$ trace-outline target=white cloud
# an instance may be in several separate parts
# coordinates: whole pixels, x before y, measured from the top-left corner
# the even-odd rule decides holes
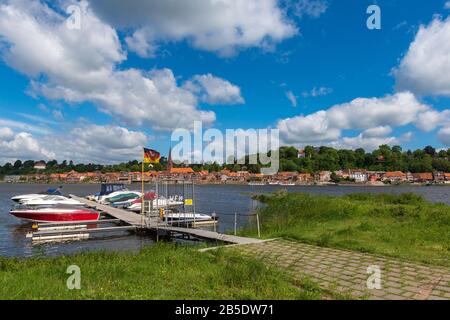
[[[1,129],[0,127],[0,140],[5,141],[9,141],[14,137],[14,133],[10,128],[6,127],[2,127]]]
[[[0,126],[3,126],[17,129],[29,132],[43,134],[47,133],[50,131],[46,128],[41,126],[33,125],[24,122],[18,121],[2,118],[0,118]]]
[[[22,132],[16,134],[9,128],[2,128],[0,131],[0,161],[6,162],[7,161],[13,161],[17,159],[49,159],[54,157],[54,153],[43,147],[40,144],[30,133]]]
[[[295,15],[299,17],[302,17],[306,15],[311,17],[316,18],[325,13],[329,5],[328,1],[322,0],[288,0],[286,2],[289,9],[292,10]]]
[[[445,146],[450,147],[450,126],[447,126],[443,128],[438,132],[438,138]]]
[[[146,134],[138,131],[132,131],[126,128],[111,125],[103,126],[91,124],[82,124],[78,127],[74,128],[66,135],[51,135],[43,138],[43,144],[48,148],[55,151],[58,160],[62,160],[66,159],[78,162],[113,163],[141,158],[142,152],[142,148],[148,143],[149,139]]]
[[[193,47],[204,50],[216,52],[226,56],[234,54],[237,50],[252,47],[263,47],[283,40],[296,34],[297,30],[294,24],[288,20],[283,10],[280,9],[276,0],[194,0],[187,1],[171,0],[155,0],[151,1],[143,0],[124,1],[120,0],[96,0],[92,4],[97,13],[118,28],[127,29],[137,28],[126,40],[129,47],[143,57],[150,57],[154,55],[159,43],[163,42],[187,40]]]
[[[306,116],[299,116],[278,121],[277,127],[280,129],[280,136],[286,142],[290,142],[295,143],[329,141],[336,140],[340,138],[342,130],[365,130],[369,129],[365,134],[373,135],[375,131],[386,130],[386,126],[395,127],[411,124],[422,123],[417,119],[421,119],[422,114],[431,110],[430,107],[419,102],[414,95],[408,92],[403,92],[381,98],[357,98],[350,102],[334,106],[326,110],[322,110]],[[373,129],[381,126],[385,128]]]
[[[415,123],[417,127],[423,131],[429,132],[433,130],[437,127],[446,123],[446,122],[450,122],[450,110],[447,109],[442,111],[430,110],[419,114]]]
[[[324,96],[332,93],[333,91],[333,89],[332,88],[322,87],[315,87],[309,92],[304,92],[301,94],[305,97],[315,97]]]
[[[149,142],[149,138],[145,133],[137,131],[133,131],[123,127],[109,125],[103,126],[87,123],[77,123],[75,127],[67,129],[67,133],[61,132],[52,132],[45,135],[35,135],[26,132],[14,133],[11,129],[6,127],[0,129],[0,162],[14,161],[18,159],[25,160],[56,159],[60,161],[65,160],[73,160],[77,162],[91,163],[93,162],[102,164],[113,163],[138,159],[142,156],[142,148]]]
[[[53,110],[52,113],[53,117],[57,120],[62,121],[64,120],[64,116],[61,110]]]
[[[244,99],[241,95],[241,89],[237,86],[222,78],[216,77],[211,74],[204,75],[196,75],[184,84],[184,88],[194,93],[199,96],[200,100],[209,104],[217,104],[232,105],[245,103]]]
[[[422,25],[404,58],[402,60],[398,69],[394,70],[399,90],[409,90],[419,95],[446,96],[450,96],[450,17],[442,21],[440,17],[436,17],[428,26]]]
[[[286,96],[291,103],[293,107],[297,107],[298,104],[297,97],[292,91],[287,91],[285,92]]]
[[[353,149],[362,148],[366,150],[366,151],[370,151],[376,149],[381,145],[394,145],[401,144],[401,140],[395,137],[365,137],[361,134],[355,137],[344,137],[340,140],[336,142],[330,144],[341,149]]]
[[[392,133],[392,128],[388,126],[380,126],[372,128],[366,130],[362,132],[361,137],[366,138],[371,138],[384,137],[389,134]]]
[[[180,127],[191,127],[194,120],[202,120],[206,125],[215,121],[215,112],[198,110],[198,98],[191,92],[179,86],[171,70],[165,69],[145,72],[137,69],[120,69],[116,66],[126,58],[115,30],[97,18],[90,8],[86,7],[83,13],[80,30],[70,30],[66,26],[64,17],[40,2],[32,2],[17,0],[7,4],[0,5],[0,38],[3,58],[7,64],[32,78],[31,92],[53,99],[62,99],[68,102],[80,103],[87,101],[94,102],[100,111],[104,112],[129,125],[148,125],[157,130],[169,130]]]
[[[306,116],[299,116],[278,121],[277,127],[280,131],[280,136],[283,141],[287,143],[304,143],[319,141],[326,141],[338,139],[341,133],[341,129],[331,127],[327,116],[327,112],[322,110]]]

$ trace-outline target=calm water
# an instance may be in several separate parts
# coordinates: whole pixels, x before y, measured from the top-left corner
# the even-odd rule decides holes
[[[196,211],[209,214],[215,212],[219,218],[220,223],[218,228],[220,231],[233,230],[234,226],[235,213],[238,213],[238,228],[254,220],[247,217],[257,207],[257,203],[251,200],[251,194],[272,192],[281,189],[286,189],[291,192],[305,192],[315,194],[321,194],[340,195],[357,192],[386,193],[395,193],[412,192],[422,195],[430,201],[450,204],[450,187],[433,186],[427,187],[416,187],[408,186],[394,187],[328,186],[291,186],[287,187],[273,186],[201,185],[195,187],[196,199]],[[0,256],[20,256],[53,255],[71,253],[88,250],[138,250],[144,246],[154,244],[152,238],[137,236],[132,233],[124,232],[118,234],[103,236],[97,236],[87,241],[83,241],[58,244],[32,245],[30,240],[25,237],[31,226],[8,214],[12,203],[10,199],[13,195],[39,192],[54,186],[50,185],[10,184],[0,184]],[[83,196],[99,191],[99,185],[78,185],[65,185],[63,191],[67,194],[71,193]],[[140,185],[131,185],[130,189],[139,190]]]

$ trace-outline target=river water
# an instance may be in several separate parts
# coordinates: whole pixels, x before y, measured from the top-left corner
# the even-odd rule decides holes
[[[254,219],[248,217],[257,207],[257,203],[251,199],[251,194],[268,193],[283,189],[293,192],[303,192],[315,194],[341,195],[358,192],[383,193],[397,193],[412,192],[422,195],[429,201],[450,204],[450,186],[430,186],[426,187],[410,186],[395,186],[381,187],[359,186],[291,186],[286,187],[276,186],[217,185],[197,185],[195,189],[195,204],[197,212],[209,214],[216,213],[219,218],[218,230],[223,232],[233,230],[235,226],[235,213],[237,218],[237,227],[241,227],[248,223],[254,223]],[[12,204],[10,198],[14,195],[41,192],[56,185],[12,184],[0,184],[0,256],[15,256],[28,257],[33,256],[67,254],[89,250],[138,250],[143,247],[155,243],[151,238],[137,235],[133,233],[124,232],[98,236],[85,241],[52,244],[32,245],[30,239],[26,239],[26,234],[31,228],[31,224],[22,221],[8,214]],[[76,184],[72,185],[64,185],[63,190],[64,194],[75,194],[81,196],[85,196],[99,191],[100,186],[89,184]],[[140,190],[140,185],[131,185],[130,190]]]

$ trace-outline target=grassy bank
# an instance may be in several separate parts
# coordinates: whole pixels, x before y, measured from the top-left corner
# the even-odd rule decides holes
[[[280,237],[285,237],[317,245],[343,248],[353,250],[385,255],[437,265],[450,266],[450,206],[442,204],[430,204],[418,195],[408,193],[400,195],[382,194],[377,195],[369,194],[352,194],[341,197],[329,196],[320,196],[298,193],[280,193],[267,196],[263,195],[257,198],[267,205],[260,212],[262,224],[262,235],[267,238]],[[246,230],[242,234],[256,236],[256,230]]]
[[[267,267],[263,263],[221,250],[201,254],[195,247],[177,246],[173,244],[159,244],[145,249],[140,254],[124,253],[85,253],[72,256],[47,259],[14,259],[0,258],[0,299],[299,299],[320,298],[319,291],[307,281],[294,283],[283,274],[275,269]],[[66,271],[69,265],[78,265],[81,270],[81,290],[68,290],[66,286],[68,275]]]

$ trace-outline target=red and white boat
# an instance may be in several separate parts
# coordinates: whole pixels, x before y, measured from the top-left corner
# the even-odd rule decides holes
[[[15,208],[10,211],[10,214],[18,218],[29,221],[38,222],[50,222],[73,221],[94,221],[98,220],[100,216],[99,212],[85,208],[73,208],[43,207],[29,208],[25,207],[21,208]]]

